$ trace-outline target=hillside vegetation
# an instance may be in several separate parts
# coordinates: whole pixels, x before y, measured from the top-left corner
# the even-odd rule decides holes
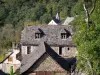
[[[3,54],[8,51],[6,50],[9,49],[11,47],[12,41],[19,43],[20,39],[20,33],[23,28],[25,24],[29,24],[31,23],[36,25],[37,24],[46,24],[55,16],[57,12],[60,12],[60,15],[61,21],[66,20],[64,19],[68,16],[76,16],[77,14],[77,17],[72,23],[73,26],[74,24],[75,32],[73,39],[73,40],[77,47],[78,52],[78,56],[77,57],[78,61],[77,70],[79,70],[86,73],[86,75],[100,75],[100,0],[96,0],[95,8],[93,12],[90,16],[90,20],[88,24],[85,20],[86,18],[87,20],[86,12],[85,12],[83,7],[84,1],[86,2],[86,6],[89,12],[93,7],[93,5],[95,0],[0,0],[0,54]]]
[[[74,7],[78,0],[0,0],[0,48],[1,54],[11,47],[12,41],[14,41],[18,43],[19,43],[20,39],[20,33],[24,26],[24,25],[29,24],[46,24],[55,16],[57,12],[60,12],[60,18],[64,21],[67,16],[71,16],[75,14],[76,13],[71,13],[72,8]]]
[[[87,74],[85,75],[100,75],[100,21],[99,23],[100,19],[100,0],[84,0],[84,1],[80,0],[80,2],[78,4],[79,5],[80,5],[79,9],[81,8],[81,10],[83,10],[85,9],[81,7],[84,2],[85,1],[86,1],[86,7],[89,13],[91,10],[92,8],[93,10],[93,6],[95,6],[93,12],[88,16],[90,17],[87,17],[86,13],[86,9],[83,13],[82,11],[81,13],[73,23],[74,26],[76,31],[74,35],[73,39],[76,44],[78,52],[78,57],[77,55],[78,62],[77,69],[85,73]],[[86,19],[87,19],[89,18],[89,19],[87,22]],[[81,5],[79,4],[81,2],[82,3]],[[95,5],[94,4],[95,2]]]

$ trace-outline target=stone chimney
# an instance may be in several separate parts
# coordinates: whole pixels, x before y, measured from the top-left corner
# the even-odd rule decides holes
[[[15,42],[12,42],[12,49],[15,49],[16,47],[16,46]]]

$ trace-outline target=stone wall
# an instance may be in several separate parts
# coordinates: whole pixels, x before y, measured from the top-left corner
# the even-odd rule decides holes
[[[68,57],[75,57],[77,52],[76,47],[62,47],[62,54],[59,56]],[[21,52],[22,56],[26,55],[27,53],[27,46],[22,46],[21,49],[22,49]],[[58,47],[54,46],[56,47],[52,46],[51,48],[59,55],[59,47]],[[34,51],[38,46],[30,46],[30,52]]]
[[[65,52],[64,56],[67,57],[75,57],[77,53],[76,47],[65,47],[65,49],[64,54]]]
[[[29,46],[23,46],[21,46],[21,54],[24,58],[24,55],[27,55],[27,47]],[[30,52],[32,52],[39,46],[30,46],[29,45],[30,49]]]
[[[40,64],[38,68],[35,69],[35,71],[66,71],[58,65],[55,61],[56,60],[53,60],[49,55],[48,57],[44,59],[44,61]]]
[[[32,52],[39,46],[31,46],[31,52]]]
[[[62,52],[61,56],[66,57],[75,57],[77,52],[76,47],[62,47]],[[55,52],[59,55],[59,47],[51,47]]]
[[[44,57],[44,61],[36,68],[34,72],[36,73],[40,72],[44,72],[45,74],[43,75],[67,75],[68,74],[66,70],[65,70],[57,63],[55,62],[57,61],[53,60],[50,56],[45,57],[47,58]],[[37,73],[36,75],[38,75]],[[31,74],[30,73],[30,75],[31,75]],[[34,75],[34,74],[33,73],[33,75]]]
[[[22,56],[26,54],[27,54],[27,46],[21,46],[21,52]]]

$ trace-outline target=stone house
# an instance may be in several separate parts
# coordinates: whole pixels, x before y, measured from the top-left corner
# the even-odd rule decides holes
[[[35,26],[36,25],[32,26],[26,26],[23,30],[21,36],[21,43],[20,41],[21,49],[21,54],[22,58],[20,70],[20,73],[24,75],[65,75],[74,70],[75,69],[76,61],[75,57],[76,55],[76,48],[74,44],[72,42],[73,29],[72,26],[58,25],[44,25],[38,26],[40,25]]]

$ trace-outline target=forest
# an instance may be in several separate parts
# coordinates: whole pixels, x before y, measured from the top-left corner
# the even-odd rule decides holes
[[[63,22],[66,18],[68,16],[73,16],[73,17],[77,15],[77,18],[70,24],[73,25],[75,32],[73,38],[73,42],[76,44],[78,52],[77,59],[78,61],[77,70],[84,72],[88,75],[100,75],[100,21],[100,0],[0,0],[0,59],[1,61],[4,57],[3,56],[11,46],[12,42],[20,43],[20,36],[21,32],[25,25],[30,24],[36,25],[41,24],[47,24],[56,14],[58,11],[60,14],[61,22]],[[90,13],[92,8],[94,9],[91,14],[88,14],[90,10]],[[88,18],[88,22],[86,21]],[[85,8],[84,6],[85,3]],[[89,15],[86,15],[87,14]]]
[[[21,31],[25,25],[30,24],[36,25],[39,24],[46,24],[55,16],[57,12],[60,12],[60,16],[63,22],[67,16],[72,16],[76,14],[77,13],[75,13],[71,11],[73,7],[74,7],[78,0],[0,0],[0,52],[2,55],[4,51],[5,54],[6,50],[8,50],[11,46],[12,42],[14,42],[19,43],[20,41],[20,35]]]

